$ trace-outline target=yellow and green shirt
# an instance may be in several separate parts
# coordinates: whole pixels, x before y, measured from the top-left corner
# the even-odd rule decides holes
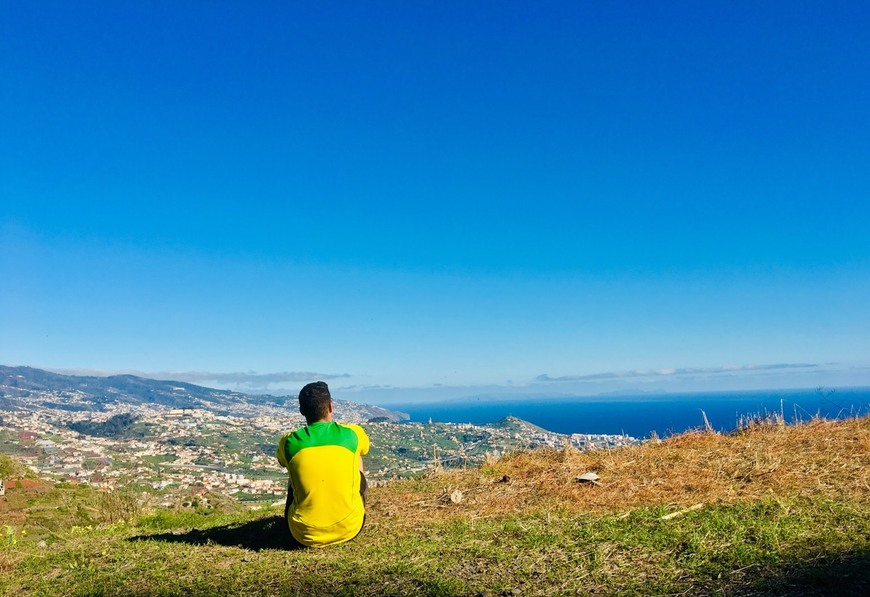
[[[362,527],[365,511],[360,491],[361,476],[359,466],[360,456],[368,453],[370,440],[359,425],[330,422],[316,422],[284,435],[279,441],[277,455],[279,462],[288,470],[294,496],[288,514],[290,530],[294,538],[304,545],[318,547],[350,540],[357,535]]]

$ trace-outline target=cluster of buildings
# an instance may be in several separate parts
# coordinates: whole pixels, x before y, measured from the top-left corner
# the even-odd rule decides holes
[[[266,448],[280,432],[280,423],[269,417],[254,419],[216,414],[202,409],[176,410],[153,406],[107,406],[103,412],[76,411],[41,407],[31,402],[25,409],[3,411],[0,429],[0,450],[14,453],[17,459],[41,476],[112,490],[130,486],[158,491],[215,491],[231,495],[238,494],[250,499],[268,498],[286,491],[285,476],[272,455],[265,453]],[[68,424],[75,421],[107,419],[120,412],[131,412],[144,430],[136,430],[137,437],[102,437],[80,433],[69,428]]]
[[[0,451],[14,453],[17,459],[42,476],[111,490],[129,486],[164,496],[167,503],[175,496],[216,492],[251,501],[273,501],[284,496],[286,489],[286,473],[275,458],[275,448],[280,434],[304,424],[300,414],[287,408],[238,405],[235,411],[201,408],[177,409],[159,405],[93,404],[74,392],[43,392],[17,399],[18,409],[0,411]],[[639,442],[632,437],[605,435],[567,435],[552,433],[513,417],[492,425],[430,423],[365,422],[371,411],[369,406],[341,403],[340,419],[363,424],[372,440],[372,450],[365,460],[369,478],[376,482],[413,476],[435,467],[475,466],[489,458],[520,449],[563,448],[567,442],[581,450],[616,447]],[[100,437],[71,430],[70,423],[106,421],[118,414],[134,415],[135,424],[114,437]]]
[[[366,428],[375,447],[366,459],[366,465],[375,480],[410,477],[437,466],[448,467],[476,466],[485,462],[487,458],[498,457],[514,451],[544,448],[561,449],[568,443],[581,451],[615,448],[641,443],[638,439],[623,435],[589,435],[583,434],[565,435],[547,431],[519,419],[510,417],[498,423],[481,425],[466,423],[404,423],[387,422],[368,424]]]

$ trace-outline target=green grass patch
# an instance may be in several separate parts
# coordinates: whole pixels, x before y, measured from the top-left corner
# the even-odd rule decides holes
[[[141,517],[133,524],[76,527],[58,534],[48,548],[18,540],[15,559],[0,560],[0,593],[104,594],[150,594],[173,595],[227,593],[302,595],[443,595],[506,594],[518,589],[523,595],[582,594],[740,594],[859,594],[868,587],[870,564],[870,509],[866,503],[815,499],[764,500],[750,503],[704,508],[670,520],[662,520],[664,509],[638,509],[622,515],[586,515],[553,510],[485,519],[466,518],[403,528],[373,514],[361,536],[349,543],[320,550],[289,550],[280,509],[235,513],[161,512]]]

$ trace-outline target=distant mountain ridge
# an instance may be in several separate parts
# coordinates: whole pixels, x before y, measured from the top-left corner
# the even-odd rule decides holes
[[[150,379],[127,374],[102,377],[61,374],[26,366],[15,367],[0,365],[0,409],[15,410],[22,405],[18,399],[49,391],[60,397],[77,397],[90,404],[91,410],[102,410],[105,404],[160,405],[172,408],[200,408],[218,412],[231,410],[241,405],[297,408],[294,396],[251,395],[233,391],[203,387],[185,382]],[[409,417],[405,414],[371,405],[364,405],[371,417],[385,417],[391,420],[403,420]],[[81,409],[80,404],[74,407],[59,402],[55,407],[65,409]],[[337,410],[348,401],[335,400]]]
[[[183,382],[155,380],[129,375],[117,375],[104,377],[65,375],[25,366],[11,367],[0,365],[0,385],[4,394],[13,397],[23,397],[35,392],[57,392],[78,393],[84,398],[97,404],[113,403],[140,404],[158,404],[175,408],[187,408],[202,407],[206,403],[223,405],[239,401],[250,401],[249,397],[241,393],[207,388]]]

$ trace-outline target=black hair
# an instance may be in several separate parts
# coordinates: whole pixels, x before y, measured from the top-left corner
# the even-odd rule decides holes
[[[319,421],[325,419],[328,415],[331,402],[331,397],[328,386],[325,382],[318,381],[305,385],[299,393],[298,398],[300,406],[300,411],[309,423]]]

